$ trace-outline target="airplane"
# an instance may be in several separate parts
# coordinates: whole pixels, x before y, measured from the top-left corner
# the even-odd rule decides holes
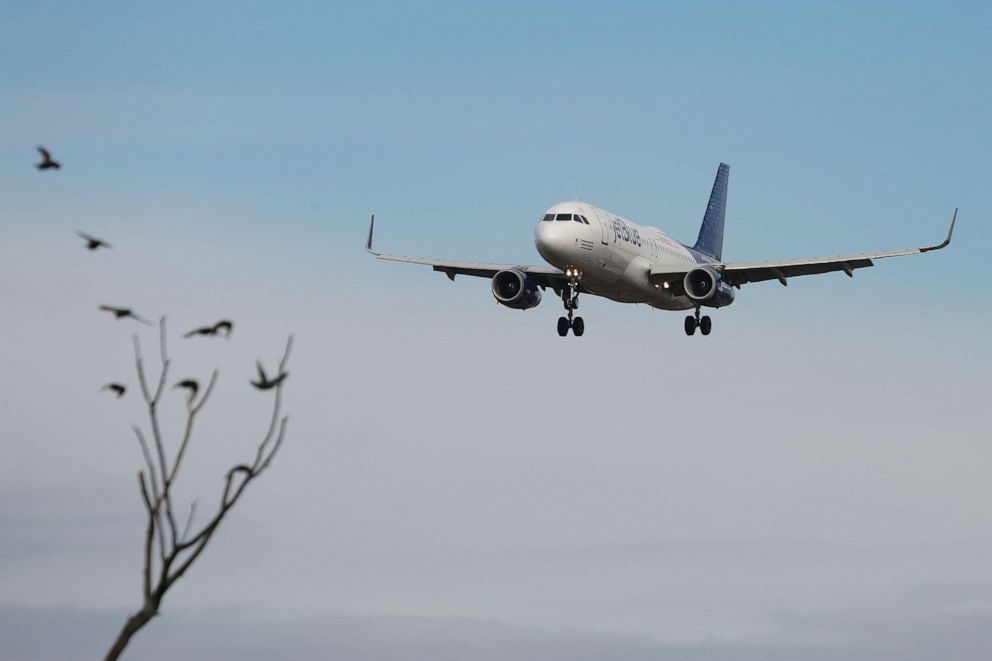
[[[584,335],[584,319],[574,315],[580,294],[589,294],[624,303],[640,303],[664,310],[695,310],[684,321],[685,335],[692,336],[698,328],[703,336],[712,331],[711,317],[700,314],[703,307],[718,309],[734,303],[735,293],[743,284],[774,280],[787,287],[789,278],[838,271],[852,278],[854,270],[873,266],[873,260],[939,250],[949,245],[958,213],[955,208],[946,237],[941,243],[924,247],[817,258],[753,262],[723,262],[722,251],[729,173],[729,165],[720,162],[696,243],[691,246],[674,241],[658,228],[639,225],[616,214],[583,202],[561,202],[547,209],[535,230],[535,247],[549,265],[494,264],[400,256],[374,251],[372,245],[375,216],[371,217],[365,249],[378,259],[431,266],[454,281],[456,274],[490,278],[492,294],[500,305],[524,311],[541,303],[541,292],[550,287],[562,301],[566,314],[558,319],[557,333],[564,338],[570,329],[576,337]]]

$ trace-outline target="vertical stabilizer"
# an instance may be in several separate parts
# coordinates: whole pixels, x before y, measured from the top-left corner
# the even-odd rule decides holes
[[[729,165],[720,163],[710,196],[708,204],[694,249],[712,257],[719,261],[722,260],[722,250],[727,194],[729,179]]]

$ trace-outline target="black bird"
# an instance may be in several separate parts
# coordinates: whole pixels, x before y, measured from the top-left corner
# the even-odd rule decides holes
[[[260,390],[268,390],[273,388],[278,385],[288,376],[288,372],[282,373],[270,380],[267,376],[260,362],[256,361],[259,374],[259,381],[250,381],[251,385]]]
[[[189,400],[195,399],[198,392],[198,381],[191,379],[186,379],[175,384],[173,388],[186,388],[189,392]]]
[[[118,399],[124,396],[126,391],[126,387],[122,384],[114,382],[115,383],[110,383],[102,387],[101,390],[110,390],[116,393]]]
[[[137,315],[130,308],[122,308],[106,305],[101,305],[98,309],[112,313],[117,319],[132,318],[146,325],[152,325],[150,322]]]
[[[61,164],[51,158],[51,154],[43,147],[39,146],[37,148],[43,158],[42,162],[35,165],[36,168],[40,170],[55,169],[60,169]]]
[[[104,240],[97,238],[80,231],[77,231],[77,235],[82,238],[87,242],[86,246],[88,250],[93,251],[99,248],[111,248],[112,246]]]
[[[196,335],[211,336],[217,336],[223,330],[223,338],[228,338],[233,328],[233,322],[226,320],[222,320],[211,326],[205,326],[194,329],[184,335],[185,339]]]
[[[218,322],[214,325],[213,329],[215,334],[217,334],[223,331],[223,336],[228,339],[233,329],[233,322],[225,319]]]
[[[198,335],[211,336],[216,335],[216,332],[212,326],[205,326],[203,327],[197,328],[190,331],[184,335],[184,338],[189,338]]]

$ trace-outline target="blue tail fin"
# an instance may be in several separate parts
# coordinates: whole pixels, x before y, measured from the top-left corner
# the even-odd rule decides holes
[[[729,179],[729,165],[720,163],[710,196],[709,201],[694,249],[712,257],[719,261],[722,260],[722,250],[727,194]]]

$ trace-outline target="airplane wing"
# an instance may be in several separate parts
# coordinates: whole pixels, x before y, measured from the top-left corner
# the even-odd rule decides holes
[[[853,277],[853,270],[873,266],[873,260],[898,256],[917,254],[941,249],[949,245],[956,220],[957,209],[955,209],[946,237],[941,243],[929,246],[888,251],[861,253],[828,257],[757,262],[715,263],[710,266],[722,273],[725,281],[735,286],[747,283],[771,280],[777,280],[785,287],[788,283],[788,278],[837,271],[844,271],[849,277]],[[679,271],[657,271],[653,269],[648,275],[652,282],[668,282],[673,285],[681,286],[681,279],[690,269]]]
[[[545,265],[498,264],[436,259],[386,254],[373,250],[372,244],[374,227],[374,213],[371,218],[367,241],[365,246],[367,251],[378,259],[399,262],[426,265],[432,266],[433,270],[445,273],[449,279],[453,281],[456,275],[464,275],[491,278],[501,270],[514,269],[527,273],[541,288],[550,287],[556,291],[560,291],[566,284],[566,277],[560,269]]]

